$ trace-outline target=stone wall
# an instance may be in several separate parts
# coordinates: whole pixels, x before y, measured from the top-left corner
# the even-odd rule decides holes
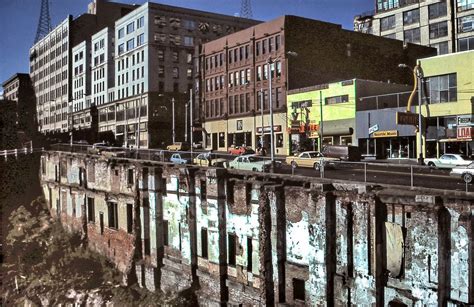
[[[90,247],[109,257],[124,274],[124,282],[137,282],[151,291],[178,292],[190,288],[195,289],[200,305],[230,304],[263,305],[285,304],[294,305],[375,305],[403,304],[407,306],[437,305],[453,305],[461,303],[474,303],[474,197],[473,193],[367,185],[305,177],[254,173],[221,169],[176,166],[171,164],[87,155],[48,152],[43,155],[41,176],[45,197],[50,206],[52,216],[59,217],[68,230],[80,232]],[[90,199],[94,199],[94,211],[89,208]]]

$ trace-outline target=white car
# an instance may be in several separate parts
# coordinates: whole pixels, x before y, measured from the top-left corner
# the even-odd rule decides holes
[[[431,166],[429,167],[444,168],[453,168],[457,166],[466,166],[472,163],[473,161],[462,155],[458,154],[443,154],[439,159],[435,158],[428,158],[424,160],[426,165]]]
[[[473,181],[474,175],[474,162],[472,162],[472,163],[466,166],[456,167],[451,170],[450,175],[450,176],[459,177],[463,179],[466,183],[470,183]]]
[[[245,155],[234,158],[236,159],[229,162],[225,162],[224,166],[227,168],[233,169],[246,170],[251,171],[266,172],[270,170],[271,160],[262,158],[254,155]]]

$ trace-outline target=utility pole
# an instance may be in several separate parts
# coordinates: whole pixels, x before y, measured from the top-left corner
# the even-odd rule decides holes
[[[193,121],[193,87],[191,87],[190,92],[190,144],[191,142],[190,147],[191,155],[192,157],[193,149],[193,134],[194,130]]]
[[[172,101],[172,139],[173,145],[175,142],[175,100],[173,96]]]
[[[260,95],[261,113],[261,144],[262,150],[264,147],[264,101],[263,92],[263,88],[260,89]]]
[[[423,134],[422,136],[423,129],[422,125],[423,125],[422,119],[421,108],[422,94],[423,88],[422,84],[423,80],[423,72],[421,68],[420,64],[419,64],[415,66],[417,78],[418,80],[418,104],[419,108],[418,113],[418,128],[420,148],[419,158],[418,161],[419,165],[423,165],[424,164],[423,149]]]
[[[141,114],[142,96],[142,92],[140,95],[140,99],[138,104],[138,123],[137,132],[136,141],[137,143],[136,146],[138,150],[140,147],[140,132],[141,118]],[[137,154],[138,156],[138,152],[137,150]]]
[[[185,142],[189,141],[188,140],[188,103],[185,103]]]
[[[320,91],[320,127],[319,144],[319,152],[322,152],[323,140],[323,110],[322,105],[323,107],[322,100],[322,91]]]
[[[271,165],[271,169],[273,173],[274,163],[274,130],[273,111],[272,90],[272,71],[271,69],[273,62],[270,57],[267,61],[268,66],[269,86],[269,99],[270,119],[270,149]]]

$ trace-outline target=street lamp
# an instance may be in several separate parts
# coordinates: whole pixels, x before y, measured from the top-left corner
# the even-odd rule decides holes
[[[172,106],[172,142],[174,145],[175,141],[175,99],[173,96],[171,100]],[[164,95],[162,94],[157,95],[160,97],[164,97]]]
[[[418,104],[419,108],[418,113],[418,122],[419,144],[420,151],[419,153],[418,164],[423,166],[423,152],[422,119],[421,109],[422,93],[422,84],[424,76],[422,71],[421,64],[417,64],[414,68],[406,64],[399,64],[398,67],[401,68],[408,68],[413,71],[414,83],[414,88],[409,98],[407,106],[407,112],[410,112],[411,105],[416,89],[418,89]]]

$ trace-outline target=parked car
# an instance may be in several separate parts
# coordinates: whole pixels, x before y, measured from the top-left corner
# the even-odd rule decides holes
[[[323,152],[324,157],[331,158],[335,158],[347,161],[360,161],[361,157],[360,149],[356,146],[342,145],[326,145],[323,148],[322,154]]]
[[[306,151],[301,153],[296,156],[290,156],[286,157],[286,163],[290,165],[294,168],[299,167],[306,167],[313,168],[316,170],[320,169],[321,165],[328,166],[334,166],[334,161],[340,161],[340,159],[336,158],[325,157],[324,155],[319,152],[315,151]]]
[[[214,154],[210,153],[200,153],[195,159],[194,157],[193,163],[199,166],[208,166],[223,167],[224,163],[228,160],[221,158],[217,158]]]
[[[255,152],[252,148],[244,146],[240,146],[230,145],[232,146],[228,148],[228,153],[234,155],[240,155],[255,154]]]
[[[437,158],[426,158],[424,161],[425,164],[431,167],[442,168],[453,168],[457,166],[466,166],[472,163],[473,161],[468,159],[467,157],[459,154],[443,154],[439,159]]]
[[[170,151],[186,151],[190,149],[189,144],[185,142],[175,142],[174,144],[168,145],[166,149]]]
[[[224,163],[225,168],[244,170],[263,172],[269,171],[271,166],[271,160],[266,159],[253,155],[242,155],[229,162]]]
[[[450,175],[450,176],[459,177],[463,179],[465,183],[470,183],[473,181],[474,177],[474,162],[466,166],[463,166],[455,167],[451,170]]]
[[[202,149],[203,147],[202,142],[194,142],[192,146],[194,149]]]
[[[180,153],[174,153],[169,160],[171,162],[177,164],[189,164],[191,161],[190,157],[191,156]]]
[[[103,142],[99,142],[101,143],[95,143],[90,147],[87,148],[87,152],[93,154],[98,154],[102,151],[106,149],[109,145]]]

